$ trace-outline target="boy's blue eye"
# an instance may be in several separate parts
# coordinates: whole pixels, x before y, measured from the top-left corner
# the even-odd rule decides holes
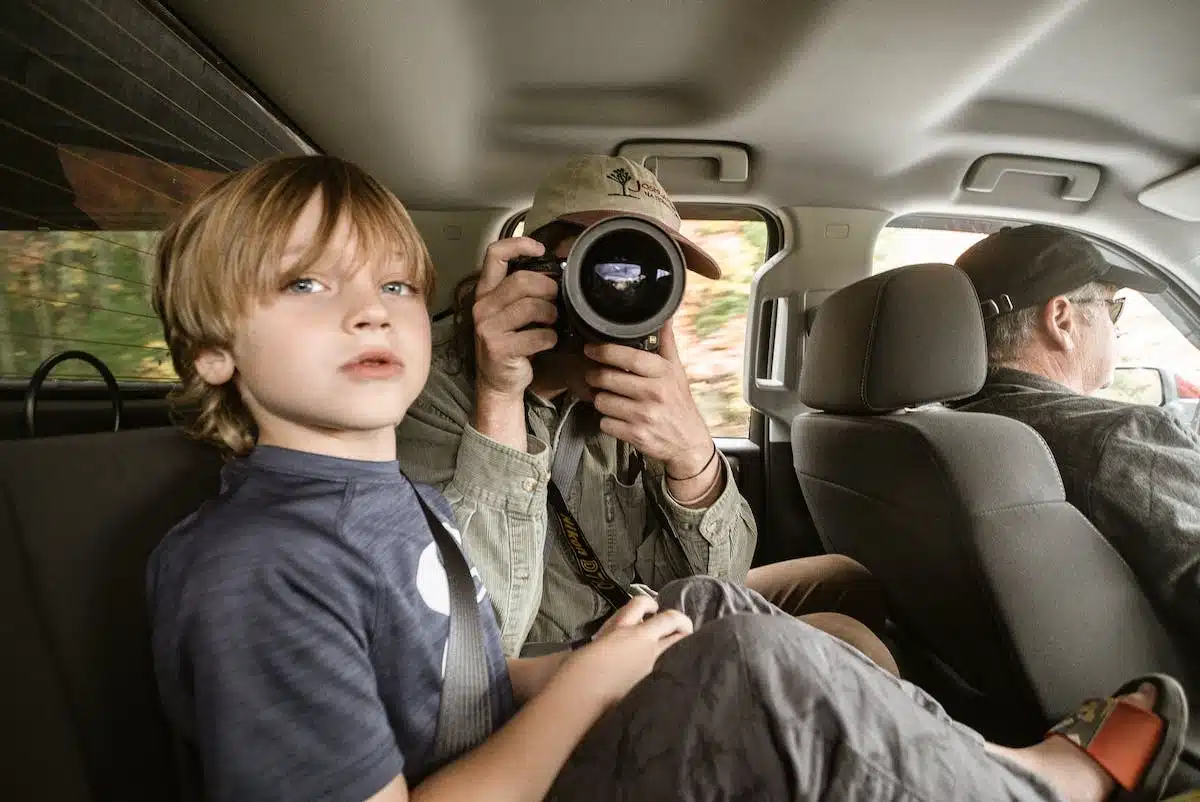
[[[391,281],[382,285],[382,289],[384,293],[393,295],[402,296],[412,295],[416,293],[415,287],[405,282],[397,281]]]
[[[313,278],[307,277],[302,277],[294,280],[285,286],[285,291],[301,294],[307,294],[319,292],[327,288],[319,281]]]

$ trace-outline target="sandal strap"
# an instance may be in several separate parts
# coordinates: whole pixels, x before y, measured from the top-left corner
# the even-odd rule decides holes
[[[1123,700],[1111,698],[1086,700],[1076,712],[1055,725],[1047,734],[1063,737],[1085,752],[1103,768],[1126,792],[1136,789],[1144,773],[1156,754],[1165,728],[1165,723],[1157,714]]]

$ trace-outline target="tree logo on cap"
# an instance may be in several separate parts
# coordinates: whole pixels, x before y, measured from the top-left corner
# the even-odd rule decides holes
[[[628,188],[629,183],[634,180],[633,174],[624,167],[620,167],[607,174],[607,178],[613,181],[619,185],[621,190],[619,193],[607,193],[611,196],[616,196],[637,198],[642,188],[640,180],[637,185],[631,192]]]
[[[674,217],[678,219],[678,215],[673,204],[654,180],[646,181],[637,180],[634,187],[630,189],[629,184],[635,181],[634,176],[627,168],[620,167],[607,174],[606,178],[615,182],[620,186],[621,191],[617,193],[608,193],[608,197],[615,196],[639,199],[648,198],[656,201],[668,209]]]

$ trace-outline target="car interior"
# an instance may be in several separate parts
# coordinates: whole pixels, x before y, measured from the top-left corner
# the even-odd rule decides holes
[[[1077,703],[1149,670],[1175,674],[1191,692],[1193,727],[1174,787],[1200,788],[1200,651],[1163,620],[1115,550],[1066,499],[1060,474],[1041,437],[1018,421],[943,407],[983,386],[986,366],[982,316],[970,281],[949,262],[981,236],[1030,221],[1059,225],[1086,235],[1111,261],[1164,279],[1167,292],[1133,302],[1157,333],[1132,331],[1119,342],[1143,348],[1120,368],[1115,386],[1149,371],[1154,400],[1197,423],[1189,373],[1200,363],[1200,4],[1169,0],[1012,0],[1005,4],[940,0],[678,1],[656,3],[423,0],[8,0],[0,14],[0,495],[0,700],[8,735],[0,762],[0,799],[64,802],[187,798],[153,681],[144,586],[145,559],[170,527],[218,491],[221,456],[178,432],[168,398],[175,377],[149,297],[154,241],[173,213],[219,177],[278,154],[331,153],[362,165],[403,200],[429,247],[438,275],[431,316],[448,317],[454,285],[477,269],[487,244],[523,230],[522,218],[543,175],[577,153],[619,154],[653,169],[679,206],[685,227],[724,267],[720,281],[691,277],[676,325],[695,396],[758,521],[756,565],[826,552],[852,555],[884,584],[893,620],[886,634],[906,675],[993,742],[1024,746]]]

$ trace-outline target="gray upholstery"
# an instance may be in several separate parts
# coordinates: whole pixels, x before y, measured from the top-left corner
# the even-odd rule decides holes
[[[836,363],[848,368],[865,351],[866,376],[888,376],[887,381],[864,380],[875,389],[854,405],[857,414],[805,413],[792,423],[793,459],[800,486],[826,549],[860,560],[883,583],[900,629],[942,666],[975,707],[955,710],[994,738],[1015,742],[1037,737],[1043,725],[1082,699],[1116,687],[1131,676],[1153,670],[1172,672],[1197,689],[1187,676],[1181,648],[1163,628],[1132,573],[1112,547],[1065,498],[1057,468],[1043,440],[1028,426],[1009,418],[933,407],[879,415],[880,409],[910,404],[939,387],[949,396],[976,385],[982,326],[974,300],[947,292],[927,296],[926,320],[965,320],[943,304],[970,303],[979,332],[952,330],[933,348],[928,327],[915,321],[911,341],[898,316],[888,315],[889,351],[874,346],[847,348],[832,338],[845,323],[833,321],[825,333],[809,342],[803,379],[810,399],[845,408],[854,400],[847,383],[825,395],[816,388]],[[840,290],[839,310],[865,329],[885,330],[858,313],[881,295],[877,278]],[[922,367],[920,380],[906,384],[898,376],[920,350],[945,364]],[[937,270],[956,283],[962,274],[948,265],[906,269],[913,287]],[[853,342],[864,343],[864,334],[844,333]],[[897,365],[880,364],[891,355],[901,355]],[[823,306],[817,321],[832,310]]]
[[[983,385],[986,372],[986,349],[978,300],[970,280],[956,267],[939,264],[920,264],[885,272],[834,293],[821,304],[806,346],[799,389],[801,402],[816,409],[853,414],[882,413],[936,401],[954,400],[971,396]]]
[[[0,442],[0,630],[6,657],[0,664],[0,703],[10,728],[0,780],[0,799],[87,802],[177,799],[172,741],[160,713],[150,657],[144,574],[147,557],[167,529],[217,492],[220,461],[215,451],[189,441],[172,428]]]

